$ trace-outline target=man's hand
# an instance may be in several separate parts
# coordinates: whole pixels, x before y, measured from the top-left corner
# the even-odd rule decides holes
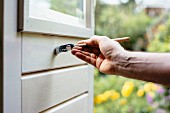
[[[72,54],[81,59],[87,62],[88,63],[92,64],[94,66],[100,70],[98,71],[108,74],[115,74],[116,72],[116,67],[117,61],[115,60],[118,60],[120,56],[124,54],[125,52],[124,48],[117,42],[112,40],[105,36],[93,36],[93,37],[87,40],[79,41],[78,44],[85,44],[88,46],[86,47],[77,47],[77,46],[72,49]]]
[[[119,43],[104,36],[95,36],[91,38],[90,39],[78,42],[78,44],[85,44],[88,46],[86,47],[74,47],[72,51],[73,54],[79,58],[93,65],[97,68],[98,68],[100,72],[102,72],[106,74],[115,74],[117,75],[135,79],[154,82],[166,85],[170,85],[170,53],[157,53],[137,52],[129,52],[125,50],[124,49]]]

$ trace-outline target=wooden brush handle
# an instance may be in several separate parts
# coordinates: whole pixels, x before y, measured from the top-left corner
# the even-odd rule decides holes
[[[129,41],[131,39],[128,37],[121,37],[123,38],[118,38],[112,39],[113,41],[122,42]]]
[[[130,38],[128,37],[121,37],[123,38],[119,38],[111,39],[111,40],[119,42],[125,42],[130,40]],[[77,44],[73,46],[78,46],[83,47],[88,45],[85,44]]]

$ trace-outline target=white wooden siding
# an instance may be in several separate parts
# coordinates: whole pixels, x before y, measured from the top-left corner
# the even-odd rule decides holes
[[[22,50],[22,71],[25,72],[29,72],[41,70],[45,70],[49,69],[65,67],[70,66],[82,64],[85,64],[85,62],[79,59],[74,56],[69,52],[65,53],[61,53],[55,57],[54,52],[55,47],[59,46],[63,44],[71,43],[75,44],[78,42],[76,41],[82,40],[78,38],[64,37],[52,36],[36,34],[27,34],[23,33],[22,38],[23,41],[22,46],[23,47]]]
[[[36,113],[46,109],[62,102],[88,91],[88,84],[89,80],[88,73],[88,65],[84,65],[86,66],[80,66],[66,69],[62,69],[53,71],[40,73],[36,74],[33,74],[25,76],[22,77],[22,113]]]
[[[81,96],[71,100],[67,102],[56,107],[50,109],[46,111],[40,113],[89,113],[88,110],[88,94],[85,94]]]

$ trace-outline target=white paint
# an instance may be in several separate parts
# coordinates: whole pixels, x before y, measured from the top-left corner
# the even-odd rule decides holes
[[[44,112],[41,113],[91,113],[93,112],[88,112],[88,105],[89,107],[88,102],[88,94],[83,94],[85,95],[82,95],[74,99],[70,100],[70,101],[60,105],[52,108]]]
[[[84,65],[86,66],[81,66],[70,68],[63,69],[46,72],[28,75],[22,77],[22,113],[36,113],[47,109],[60,103],[86,92],[88,92],[88,85],[90,80],[88,74],[89,76],[88,69],[89,71],[88,65]]]
[[[46,70],[51,69],[59,68],[64,67],[77,65],[81,64],[85,64],[85,62],[72,55],[71,52],[61,53],[58,56],[54,55],[54,49],[58,46],[62,45],[63,44],[71,43],[75,44],[81,39],[76,38],[66,37],[50,36],[46,35],[32,34],[24,33],[22,36],[23,40],[22,47],[22,72],[30,72]]]
[[[21,37],[20,33],[17,33],[17,1],[19,0],[4,0],[4,38],[3,36],[4,44],[4,51],[3,55],[4,59],[3,64],[4,71],[4,75],[0,75],[4,77],[3,84],[4,82],[3,100],[4,104],[3,105],[3,113],[21,113]]]
[[[69,36],[73,36],[86,38],[92,36],[94,31],[93,30],[93,20],[91,10],[94,14],[94,10],[91,6],[93,5],[93,0],[85,0],[84,5],[85,3],[84,9],[85,9],[84,13],[84,17],[85,17],[83,20],[79,18],[70,16],[70,15],[61,14],[61,13],[47,9],[43,9],[36,7],[38,9],[34,9],[36,8],[30,6],[30,0],[24,0],[24,9],[23,21],[20,22],[19,29],[20,31],[22,28],[22,32],[42,33],[47,34],[51,34]],[[88,18],[89,15],[90,17],[90,19],[86,19]],[[22,25],[23,22],[23,27]],[[34,13],[31,13],[32,12]],[[42,12],[44,13],[41,13]]]

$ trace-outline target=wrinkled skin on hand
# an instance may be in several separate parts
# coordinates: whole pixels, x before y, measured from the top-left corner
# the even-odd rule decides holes
[[[112,40],[105,36],[93,36],[93,37],[87,40],[79,41],[78,44],[85,44],[88,46],[84,47],[79,47],[77,46],[72,49],[72,54],[81,59],[91,64],[97,68],[98,68],[100,72],[102,72],[106,74],[115,74],[116,72],[115,66],[116,64],[116,60],[119,59],[119,55],[123,54],[125,51],[118,42]]]

